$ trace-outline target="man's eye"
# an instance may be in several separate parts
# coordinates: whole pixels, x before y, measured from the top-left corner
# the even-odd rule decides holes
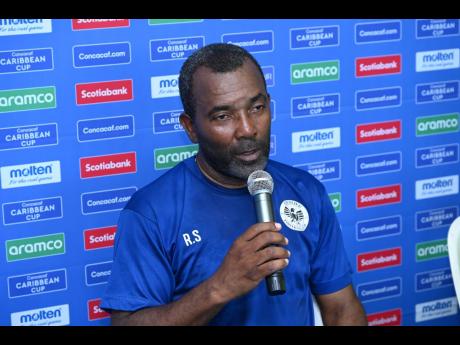
[[[221,120],[219,121],[225,120],[229,118],[228,114],[221,114],[214,116],[215,121],[216,120]]]
[[[265,109],[265,105],[261,104],[259,105],[255,105],[252,109],[252,111],[256,112],[261,111]]]

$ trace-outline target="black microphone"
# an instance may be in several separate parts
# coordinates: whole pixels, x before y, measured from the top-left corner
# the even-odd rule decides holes
[[[265,171],[261,170],[256,170],[248,176],[247,185],[249,192],[254,198],[258,222],[274,222],[274,215],[271,195],[273,191],[274,184],[271,175]],[[276,295],[283,295],[286,291],[285,282],[283,273],[281,270],[273,273],[265,278],[268,293],[273,296]]]

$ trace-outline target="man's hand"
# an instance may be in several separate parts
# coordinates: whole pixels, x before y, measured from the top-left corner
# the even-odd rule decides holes
[[[250,227],[239,237],[234,242],[225,257],[223,262],[214,275],[210,278],[210,282],[217,296],[225,303],[250,291],[256,287],[262,279],[274,272],[285,268],[288,264],[290,255],[289,251],[282,247],[288,244],[288,240],[280,233],[281,225],[277,223],[269,222],[258,223]],[[280,246],[271,246],[274,244]]]

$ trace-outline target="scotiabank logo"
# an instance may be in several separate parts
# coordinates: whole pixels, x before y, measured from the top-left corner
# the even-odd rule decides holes
[[[401,248],[400,247],[396,248],[392,248],[368,253],[358,254],[357,257],[357,262],[358,272],[362,272],[366,271],[379,269],[387,267],[397,266],[401,265]]]
[[[84,230],[84,246],[85,250],[91,250],[103,248],[113,247],[114,244],[115,234],[117,230],[117,226],[110,226],[106,227]]]
[[[396,121],[391,121],[375,123],[361,124],[356,125],[356,143],[360,144],[365,143],[379,141],[399,139],[401,138],[401,120],[394,120]]]
[[[368,325],[371,326],[401,326],[402,313],[402,309],[392,309],[394,310],[389,310],[372,314],[367,315]]]
[[[90,321],[95,320],[102,319],[110,317],[110,314],[106,312],[100,308],[101,300],[102,299],[95,299],[91,300],[88,300],[87,304],[88,308],[88,318]]]
[[[361,208],[375,206],[379,206],[389,204],[397,203],[401,202],[401,187],[400,183],[395,185],[390,185],[377,187],[366,189],[357,190],[356,194],[357,198],[357,208]]]
[[[355,61],[355,71],[356,77],[363,77],[380,75],[393,74],[401,73],[401,55],[397,55],[377,56],[361,58],[357,58]]]
[[[114,81],[108,81],[89,83],[76,84],[76,101],[77,105],[85,105],[89,104],[102,103],[126,101],[133,99],[133,84],[132,80],[116,80]]]
[[[82,30],[99,29],[110,28],[125,27],[129,27],[130,23],[129,19],[72,19],[72,30]]]
[[[109,155],[86,157],[80,158],[80,175],[81,179],[98,177],[110,175],[117,175],[130,173],[134,173],[137,171],[136,164],[136,152],[128,152],[126,153],[120,153]]]

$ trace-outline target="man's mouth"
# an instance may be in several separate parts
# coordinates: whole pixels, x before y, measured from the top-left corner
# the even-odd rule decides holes
[[[240,160],[247,161],[247,162],[257,160],[260,154],[260,149],[251,149],[253,150],[242,151],[244,152],[239,153],[236,155]]]

